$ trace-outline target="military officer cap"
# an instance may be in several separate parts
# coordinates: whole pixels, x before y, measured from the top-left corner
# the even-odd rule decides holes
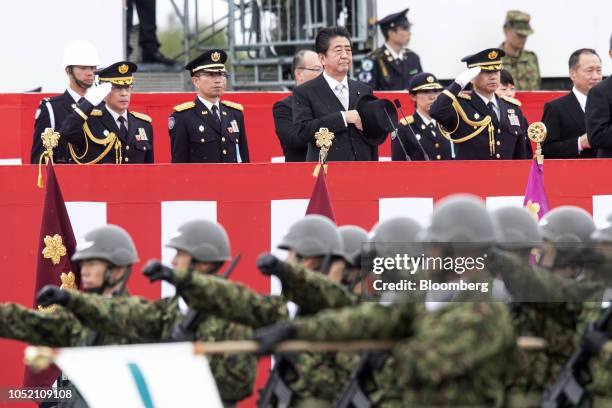
[[[500,49],[496,48],[490,48],[479,52],[475,54],[464,57],[461,61],[466,63],[468,68],[479,67],[483,70],[488,71],[500,71],[502,68],[502,58],[506,55],[504,51]]]
[[[373,95],[369,94],[364,94],[357,100],[355,108],[362,119],[365,136],[376,138],[382,133],[386,133],[391,132],[397,128],[398,120],[397,111],[393,102],[386,99],[380,99]]]
[[[516,33],[522,35],[527,36],[533,33],[533,30],[530,25],[530,15],[522,11],[516,10],[511,10],[507,12],[504,27],[513,29]]]
[[[399,12],[391,14],[381,19],[377,23],[381,28],[382,30],[386,30],[395,28],[399,27],[409,29],[411,25],[406,15],[409,10],[409,7]]]
[[[421,72],[412,77],[409,86],[409,92],[413,94],[420,92],[435,90],[444,90],[443,86],[439,83],[437,79],[433,74],[425,72]]]
[[[196,58],[188,63],[184,68],[190,72],[192,77],[200,71],[211,72],[226,72],[225,61],[226,63],[227,57],[226,52],[220,49],[212,49],[206,51]]]
[[[116,85],[132,85],[134,81],[133,73],[137,71],[137,65],[131,62],[125,61],[119,61],[105,68],[96,71],[96,73],[100,82],[109,82]]]

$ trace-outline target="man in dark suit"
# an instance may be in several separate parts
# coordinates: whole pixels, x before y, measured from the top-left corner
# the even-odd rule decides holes
[[[100,65],[98,53],[95,47],[89,42],[78,40],[68,44],[64,51],[63,63],[65,71],[69,79],[69,86],[63,94],[52,97],[47,97],[42,100],[35,114],[35,126],[30,160],[31,164],[37,164],[44,149],[42,144],[41,135],[47,127],[59,131],[64,121],[73,110],[72,105],[76,104],[86,93],[89,88],[93,85],[96,66]],[[73,163],[68,151],[66,139],[60,136],[59,144],[54,150],[53,159],[55,163]]]
[[[542,120],[547,129],[547,137],[543,143],[542,148],[543,153],[546,158],[594,158],[594,151],[590,147],[586,134],[585,113],[585,108],[588,92],[602,80],[602,67],[601,60],[594,49],[579,49],[572,53],[569,59],[569,74],[574,86],[568,94],[545,104]]]
[[[294,89],[293,96],[293,116],[299,139],[308,144],[306,161],[317,161],[319,157],[319,149],[316,145],[315,133],[321,128],[326,128],[336,136],[326,158],[330,161],[365,161],[378,160],[378,145],[384,142],[387,134],[368,134],[364,132],[360,115],[355,108],[358,98],[365,94],[372,94],[372,89],[366,85],[347,77],[352,64],[352,52],[349,34],[344,27],[330,27],[320,30],[315,39],[315,47],[324,69],[320,76]]]
[[[612,158],[612,75],[592,88],[588,95],[586,106],[586,119],[588,140],[592,148],[596,149],[596,158]],[[612,59],[612,37],[611,35],[609,55]]]
[[[444,88],[439,83],[434,75],[430,73],[423,72],[416,75],[411,79],[409,90],[411,98],[415,104],[415,113],[400,120],[400,125],[397,137],[391,141],[392,160],[411,160],[415,161],[426,160],[449,160],[454,159],[454,144],[442,136],[435,120],[429,116],[429,110],[432,104]]]
[[[273,106],[273,114],[276,133],[280,141],[285,157],[285,162],[304,162],[306,158],[307,148],[307,144],[300,140],[297,135],[297,127],[293,123],[293,117],[292,106],[293,96],[290,95],[285,98],[276,102]],[[319,76],[323,70],[317,53],[309,50],[300,50],[294,56],[292,70],[296,85],[298,86]]]
[[[212,49],[205,52],[187,64],[184,68],[189,71],[192,77],[192,82],[198,93],[194,101],[187,102],[174,107],[174,111],[169,118],[168,125],[171,143],[171,155],[173,163],[249,163],[249,154],[242,105],[225,100],[220,100],[227,86],[227,74],[225,66],[227,55],[222,49]]]
[[[431,117],[437,120],[442,135],[454,142],[457,160],[507,160],[528,158],[526,143],[526,122],[520,109],[520,102],[512,98],[496,96],[495,92],[499,86],[502,63],[501,59],[505,54],[503,50],[491,48],[461,59],[467,64],[468,69],[459,75],[442,93],[432,105],[429,112]],[[470,95],[460,92],[468,83],[472,83],[473,91]]]
[[[362,61],[358,79],[377,90],[403,90],[407,89],[413,76],[422,71],[420,59],[418,55],[407,47],[411,37],[411,24],[406,16],[407,8],[401,11],[387,16],[377,22],[385,38],[385,44],[368,54]]]
[[[67,140],[70,158],[76,164],[87,164],[106,163],[111,164],[138,164],[154,162],[153,147],[153,130],[150,117],[144,114],[128,110],[134,79],[133,75],[137,68],[136,64],[126,61],[119,61],[97,72],[101,85],[91,88],[82,101],[72,107],[72,111],[61,127],[60,134]],[[105,99],[105,103],[100,105],[101,99]]]

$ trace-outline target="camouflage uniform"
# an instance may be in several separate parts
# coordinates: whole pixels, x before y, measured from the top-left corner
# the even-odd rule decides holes
[[[294,264],[284,263],[283,286],[283,296],[267,296],[258,294],[240,283],[230,282],[213,275],[194,275],[190,283],[184,286],[184,281],[188,274],[183,271],[174,271],[173,284],[183,286],[181,293],[190,307],[256,328],[270,325],[288,318],[286,302],[293,301],[299,306],[301,314],[314,314],[321,310],[354,305],[358,298],[339,285],[332,282],[321,273],[313,272]],[[294,392],[293,406],[314,407],[328,407],[347,380],[354,364],[354,353],[299,353],[294,367],[298,374],[296,380],[287,383]]]
[[[375,406],[389,407],[414,406],[484,405],[491,406],[502,401],[505,378],[508,373],[515,352],[515,340],[509,314],[505,305],[501,303],[457,298],[444,307],[433,312],[426,312],[421,303],[398,301],[388,307],[366,302],[356,307],[322,313],[316,316],[296,319],[297,338],[316,340],[397,339],[402,341],[396,346],[382,368],[373,374],[377,387],[367,395]]]
[[[538,60],[537,56],[534,52],[523,49],[518,57],[514,57],[507,55],[502,58],[502,62],[505,69],[510,72],[515,82],[516,88],[521,91],[539,90],[541,85],[541,80]],[[530,15],[524,12],[516,10],[511,10],[507,12],[504,28],[514,30],[517,34],[525,36],[531,35],[533,31],[530,25]],[[499,48],[504,49],[504,43],[502,43]]]
[[[172,340],[172,331],[176,324],[182,321],[184,317],[179,308],[179,297],[165,298],[153,302],[137,297],[129,297],[110,299],[94,295],[78,293],[73,295],[69,305],[73,313],[86,324],[106,333],[119,333],[134,343],[168,341]],[[257,362],[255,357],[245,354],[216,354],[209,357],[210,366],[225,406],[232,406],[238,401],[251,395],[253,386]],[[199,323],[195,332],[195,338],[202,341],[243,340],[251,338],[251,328],[210,315],[205,315]]]

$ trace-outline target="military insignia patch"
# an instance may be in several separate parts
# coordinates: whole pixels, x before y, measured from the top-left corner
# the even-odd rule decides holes
[[[123,64],[118,67],[118,71],[120,74],[124,74],[128,72],[129,68],[127,64]]]
[[[203,132],[204,130],[205,129],[203,125],[200,125],[199,128],[198,128],[200,132]]]
[[[520,126],[520,123],[519,118],[514,112],[508,114],[508,118],[512,126]]]
[[[479,119],[480,117],[481,116],[477,113],[474,113],[474,117],[475,119]]]
[[[175,122],[175,118],[171,116],[170,118],[169,116],[168,122],[168,126],[169,130],[172,130],[174,128]]]
[[[497,58],[498,54],[498,52],[496,51],[491,51],[490,53],[489,51],[488,58],[491,60],[495,60]]]
[[[433,76],[429,76],[426,78],[427,82],[432,83],[434,82],[434,80]]]
[[[359,81],[366,83],[368,83],[372,80],[372,76],[371,72],[363,71],[359,73],[358,77]]]
[[[146,141],[148,140],[148,136],[147,136],[144,128],[139,128],[138,131],[138,135],[136,135],[136,139],[140,141]]]
[[[370,71],[373,69],[374,65],[373,61],[369,59],[364,59],[362,62],[361,67],[363,71]]]
[[[211,55],[211,60],[214,62],[218,62],[220,60],[221,56],[222,55],[218,52],[213,52]]]

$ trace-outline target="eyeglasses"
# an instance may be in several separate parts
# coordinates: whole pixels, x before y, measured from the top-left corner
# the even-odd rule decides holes
[[[228,76],[229,76],[227,72],[202,72],[197,76],[202,76],[210,78],[222,77],[223,78],[228,78]]]
[[[306,68],[308,67],[298,67],[295,69],[306,70],[316,72],[321,72],[323,69],[320,67]]]
[[[112,88],[111,89],[115,91],[120,91],[125,89],[126,90],[130,91],[133,89],[134,85],[122,85],[112,84]]]

